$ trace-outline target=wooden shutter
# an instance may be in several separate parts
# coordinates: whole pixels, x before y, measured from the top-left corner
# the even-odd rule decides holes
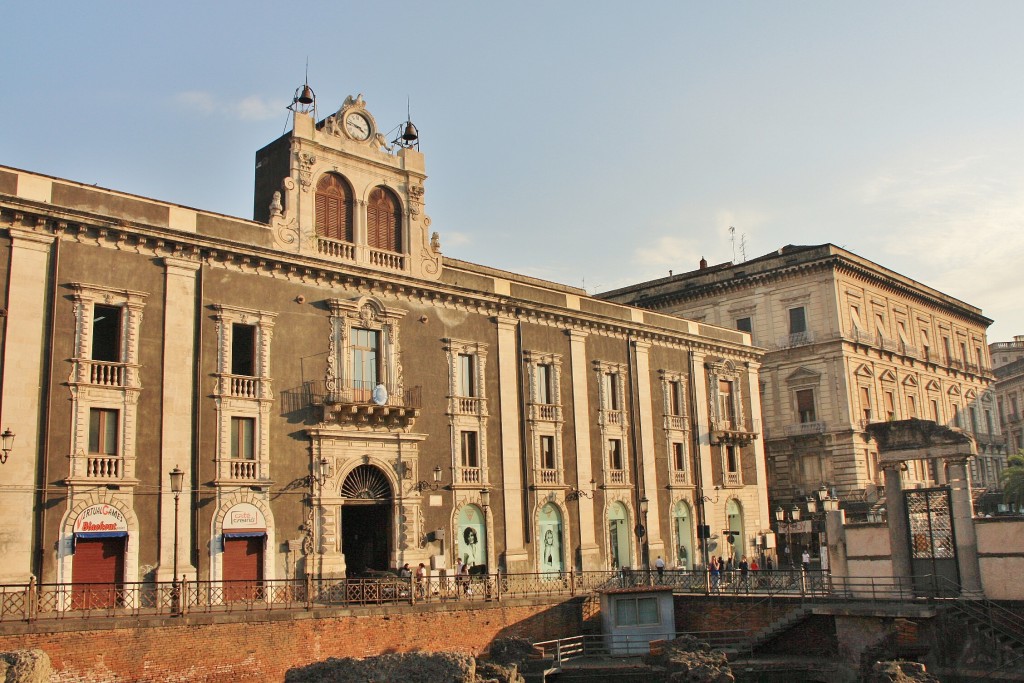
[[[378,187],[371,192],[367,209],[367,229],[368,243],[371,248],[395,252],[399,251],[401,219],[400,212],[397,200],[386,189]]]
[[[329,174],[323,177],[317,184],[315,196],[315,225],[317,234],[328,238],[352,242],[351,193],[346,182],[338,176]]]

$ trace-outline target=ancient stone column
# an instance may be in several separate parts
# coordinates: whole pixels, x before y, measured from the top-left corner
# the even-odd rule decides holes
[[[882,464],[885,480],[885,495],[893,575],[899,581],[910,581],[912,576],[912,570],[909,541],[909,521],[905,510],[904,495],[901,476],[903,461],[889,461]]]
[[[951,491],[952,521],[956,547],[962,594],[966,597],[980,597],[982,593],[977,541],[973,518],[973,507],[967,463],[967,456],[957,458],[947,458],[949,483]]]

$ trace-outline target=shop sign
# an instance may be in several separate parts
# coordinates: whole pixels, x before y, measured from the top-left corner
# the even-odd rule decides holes
[[[127,522],[123,514],[116,508],[108,504],[98,504],[86,508],[77,518],[74,525],[74,533],[128,532]]]
[[[250,503],[240,503],[230,508],[227,513],[223,525],[224,530],[265,529],[267,525],[263,513],[254,505]]]

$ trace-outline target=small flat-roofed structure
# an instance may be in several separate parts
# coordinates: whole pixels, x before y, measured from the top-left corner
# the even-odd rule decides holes
[[[609,655],[627,655],[648,652],[650,641],[663,639],[668,640],[675,638],[674,606],[672,588],[668,586],[639,586],[611,589],[600,593],[602,628]]]

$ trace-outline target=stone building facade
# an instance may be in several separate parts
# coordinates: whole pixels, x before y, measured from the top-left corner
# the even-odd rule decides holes
[[[993,378],[985,334],[991,322],[979,309],[833,245],[791,246],[740,264],[726,263],[643,283],[598,295],[607,300],[677,315],[697,321],[747,331],[755,345],[766,349],[760,387],[772,504],[799,501],[824,485],[852,510],[867,509],[850,503],[878,501],[878,488],[884,484],[876,445],[864,427],[873,422],[920,418],[968,431],[977,443],[978,456],[970,463],[974,488],[995,486],[1007,458],[993,391]],[[945,482],[945,474],[936,462],[916,461],[903,472],[904,488]]]
[[[640,566],[660,555],[684,568],[696,564],[698,524],[733,539],[737,555],[756,544],[769,528],[758,375],[762,354],[742,332],[591,298],[584,291],[446,257],[425,211],[425,157],[412,145],[388,145],[361,96],[321,121],[297,107],[292,130],[257,153],[254,222],[10,168],[0,168],[0,300],[4,301],[0,427],[16,434],[0,487],[0,508],[8,522],[0,543],[0,582],[127,582],[171,579],[173,574],[214,581],[349,575],[422,562],[439,569],[462,560],[494,570],[551,572]],[[184,474],[177,506],[172,471]]]

